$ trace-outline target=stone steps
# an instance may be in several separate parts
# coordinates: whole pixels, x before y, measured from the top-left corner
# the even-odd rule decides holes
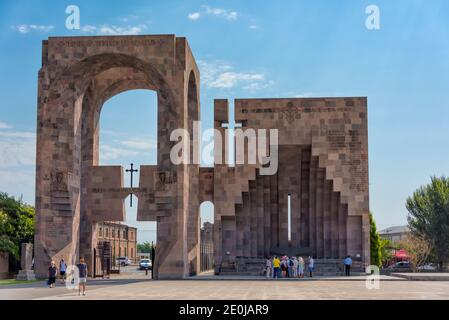
[[[235,264],[227,264],[221,268],[220,275],[239,275],[256,276],[263,275],[265,268],[265,259],[261,258],[249,258],[237,257]],[[344,276],[344,268],[342,259],[315,259],[314,276]],[[355,261],[351,269],[352,274],[357,274],[364,273],[363,266],[359,262]],[[305,273],[308,274],[307,261],[306,263]]]
[[[51,202],[51,206],[53,210],[57,210],[61,213],[65,215],[70,214],[71,216],[72,210],[72,204],[69,192],[65,191],[55,191],[52,193]]]

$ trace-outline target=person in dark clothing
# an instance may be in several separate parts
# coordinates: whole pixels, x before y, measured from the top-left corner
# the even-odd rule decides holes
[[[48,276],[49,278],[47,283],[50,289],[55,287],[56,278],[57,274],[57,268],[54,261],[51,261],[51,264],[48,270]]]
[[[345,271],[345,275],[349,277],[350,275],[350,270],[353,262],[350,256],[348,255],[344,260]]]

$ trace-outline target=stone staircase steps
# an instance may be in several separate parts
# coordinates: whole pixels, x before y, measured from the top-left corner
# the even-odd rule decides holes
[[[222,266],[220,275],[235,275],[258,276],[263,275],[265,267],[265,258],[245,258],[237,257],[235,264]],[[313,274],[315,276],[344,276],[344,268],[342,259],[315,259],[315,270]],[[363,266],[359,262],[355,261],[351,269],[351,274],[364,274]],[[307,260],[305,274],[308,275]]]

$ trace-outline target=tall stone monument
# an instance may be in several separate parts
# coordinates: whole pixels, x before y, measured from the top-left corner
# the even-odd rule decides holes
[[[261,163],[229,166],[222,161],[227,152],[218,153],[219,143],[215,145],[216,163],[214,168],[201,168],[193,161],[199,151],[192,148],[189,153],[189,163],[173,164],[169,154],[176,143],[169,138],[174,129],[184,129],[189,133],[190,145],[194,142],[194,122],[200,119],[199,91],[200,74],[187,39],[173,35],[144,35],[139,36],[57,37],[43,41],[38,100],[37,137],[35,270],[38,275],[45,275],[50,261],[64,259],[69,264],[75,264],[81,255],[92,266],[98,221],[125,221],[124,201],[131,193],[138,198],[138,221],[157,221],[157,249],[153,266],[155,279],[182,279],[199,272],[200,258],[199,250],[200,232],[199,203],[211,200],[215,206],[214,221],[215,272],[222,273],[224,260],[230,264],[260,259],[269,254],[299,254],[316,256],[318,264],[334,263],[349,253],[360,266],[369,264],[369,221],[367,98],[235,99],[235,120],[244,130],[275,129],[279,131],[279,170],[269,175],[261,175]],[[144,165],[139,168],[139,187],[124,188],[122,166],[99,166],[99,117],[105,101],[122,92],[133,89],[149,89],[157,92],[158,106],[158,138],[157,165]],[[225,136],[225,129],[229,122],[228,100],[214,100],[216,142]]]

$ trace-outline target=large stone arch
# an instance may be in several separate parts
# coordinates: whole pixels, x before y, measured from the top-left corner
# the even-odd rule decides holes
[[[191,73],[195,73],[195,81],[199,81],[199,73],[192,54],[185,39],[169,36],[55,38],[43,42],[43,65],[39,75],[38,142],[36,185],[36,272],[43,275],[47,265],[51,259],[57,260],[63,257],[70,263],[75,263],[81,254],[90,260],[95,240],[94,226],[96,221],[109,220],[123,220],[123,200],[132,191],[123,187],[122,167],[98,167],[98,119],[104,102],[118,93],[133,89],[148,89],[157,91],[158,101],[158,166],[144,166],[141,171],[142,183],[134,192],[152,206],[149,215],[138,214],[144,220],[158,220],[158,252],[155,264],[156,278],[181,278],[189,274],[190,256],[185,245],[187,241],[189,209],[188,194],[197,194],[198,183],[189,184],[190,179],[195,180],[190,174],[192,169],[187,164],[176,166],[171,163],[169,154],[174,142],[170,142],[170,131],[179,128],[187,128],[192,115],[188,112],[189,78]],[[197,116],[199,113],[198,96],[196,102]],[[112,211],[106,210],[106,204],[111,205]],[[190,193],[183,192],[187,184]]]

